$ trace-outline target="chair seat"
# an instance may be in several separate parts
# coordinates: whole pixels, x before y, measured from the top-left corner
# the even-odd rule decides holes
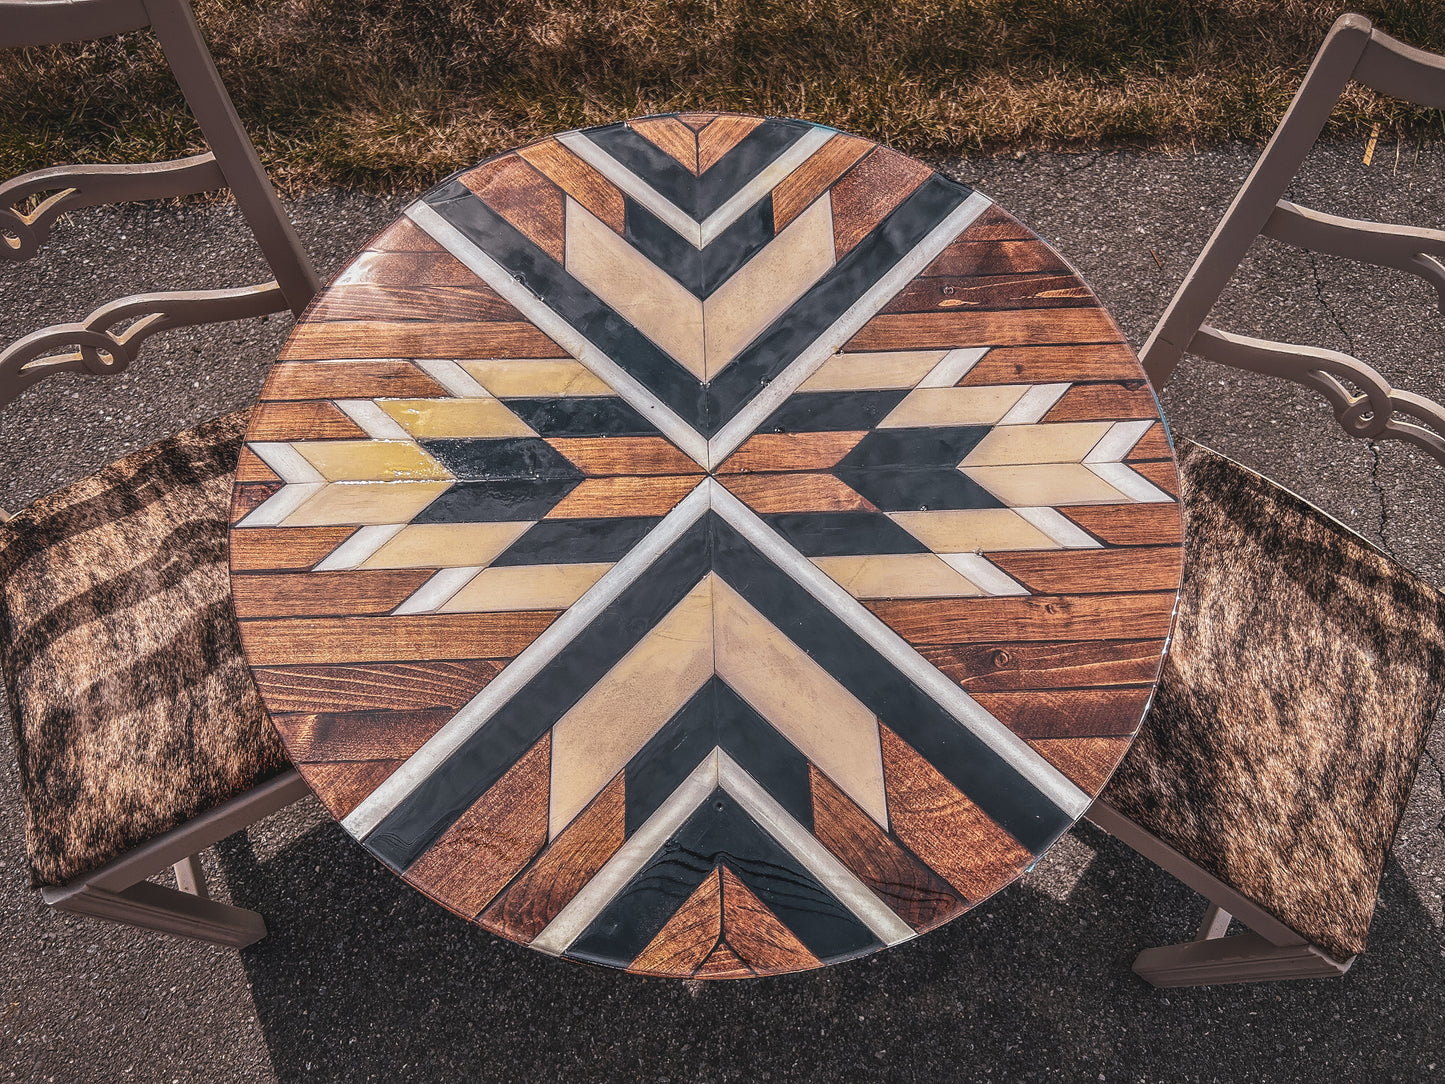
[[[288,766],[242,655],[230,596],[226,538],[230,493],[247,415],[241,411],[177,434],[31,505],[0,528],[0,652],[15,732],[32,880],[37,885],[61,885],[243,792]]]
[[[1179,450],[1187,537],[1187,561],[1175,632],[1156,697],[1138,738],[1101,798],[1340,961],[1363,951],[1384,864],[1410,793],[1428,730],[1439,709],[1445,680],[1445,598],[1321,511],[1266,479],[1199,445],[1183,442]]]

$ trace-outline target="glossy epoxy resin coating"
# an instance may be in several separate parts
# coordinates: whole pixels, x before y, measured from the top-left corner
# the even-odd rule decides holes
[[[292,758],[347,830],[408,882],[469,921],[549,953],[659,975],[730,977],[808,969],[894,945],[961,913],[1015,878],[1083,813],[1128,746],[1152,692],[1180,580],[1178,480],[1154,399],[1111,317],[1055,253],[985,197],[892,150],[806,122],[686,113],[564,134],[484,162],[429,191],[340,275],[297,327],[266,384],[241,460],[232,538],[235,596],[246,651]]]

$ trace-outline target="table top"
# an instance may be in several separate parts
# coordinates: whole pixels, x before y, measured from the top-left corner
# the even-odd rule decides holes
[[[892,946],[958,915],[1020,875],[1084,812],[1132,741],[1156,682],[1181,576],[1179,481],[1154,397],[1112,318],[1057,253],[984,196],[892,150],[803,121],[685,113],[563,134],[486,161],[431,190],[349,264],[299,322],[262,390],[238,471],[231,543],[234,593],[246,654],[294,762],[344,828],[411,884],[469,921],[549,953],[655,975],[726,977],[802,970]]]

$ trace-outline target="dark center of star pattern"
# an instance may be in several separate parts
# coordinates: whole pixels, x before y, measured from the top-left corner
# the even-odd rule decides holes
[[[979,194],[883,147],[804,122],[693,113],[570,133],[493,159],[438,185],[348,267],[299,324],[263,391],[238,474],[232,566],[243,641],[271,713],[301,771],[355,838],[412,884],[470,921],[552,954],[654,974],[720,977],[802,970],[891,946],[966,910],[1018,875],[1079,817],[1129,745],[1156,676],[1180,575],[1177,480],[1151,395],[1111,319],[1048,247]]]

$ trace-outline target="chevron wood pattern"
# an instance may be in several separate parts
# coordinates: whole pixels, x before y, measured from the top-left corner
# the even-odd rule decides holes
[[[238,473],[231,546],[237,616],[259,687],[298,767],[348,832],[408,882],[471,922],[554,955],[664,976],[739,977],[817,968],[895,944],[961,914],[1016,877],[1078,819],[1128,747],[1153,689],[1172,618],[1181,562],[1177,474],[1155,400],[1112,319],[1059,255],[984,196],[888,149],[802,121],[688,113],[563,134],[487,161],[429,191],[350,263],[297,326],[262,392]]]

